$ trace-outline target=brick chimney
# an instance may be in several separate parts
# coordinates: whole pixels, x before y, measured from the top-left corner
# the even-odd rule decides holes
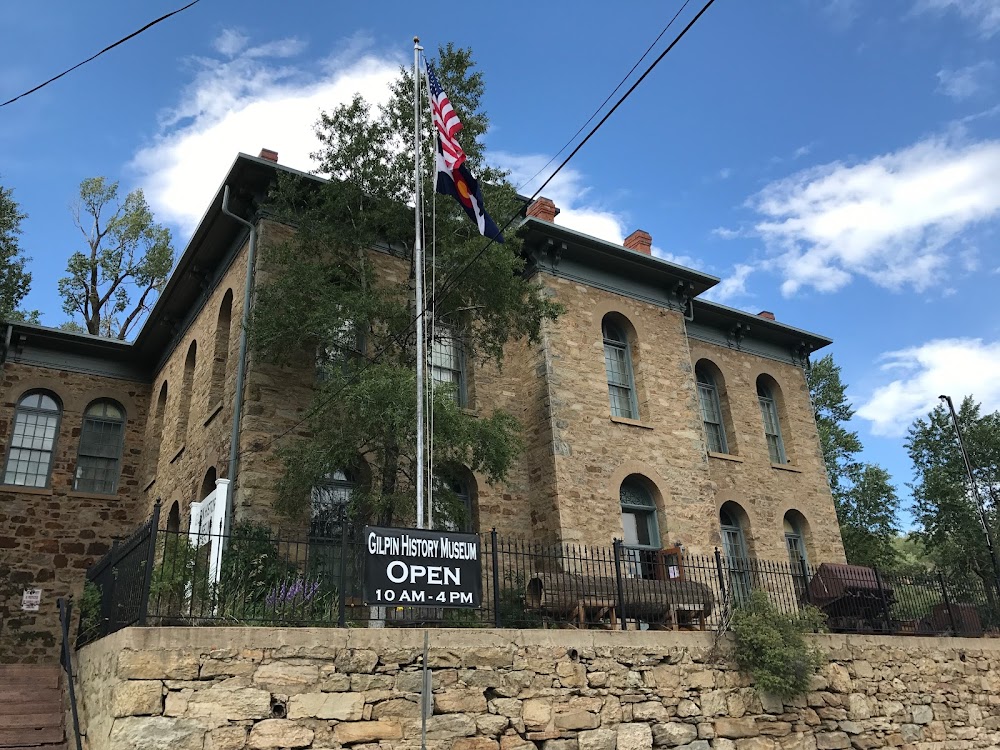
[[[527,216],[553,223],[555,218],[560,212],[552,200],[544,197],[540,197],[527,208]]]
[[[775,317],[774,313],[767,311],[760,311],[758,314],[759,317],[769,320],[774,321]]]
[[[626,248],[649,255],[651,254],[651,246],[652,238],[649,233],[643,230],[636,230],[624,240],[623,244]]]
[[[262,148],[259,154],[259,158],[265,159],[277,163],[278,161],[278,152],[266,148]]]

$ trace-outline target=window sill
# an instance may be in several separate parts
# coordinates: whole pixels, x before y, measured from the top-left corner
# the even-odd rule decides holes
[[[708,457],[721,460],[740,463],[744,462],[744,458],[732,454],[709,451],[707,453]]]
[[[208,416],[204,421],[203,426],[208,426],[222,410],[224,405],[223,401],[219,401],[211,410]]]
[[[638,420],[611,415],[609,418],[611,422],[618,424],[626,425],[640,428],[650,430],[654,429],[652,425],[646,424]]]
[[[14,493],[44,496],[51,496],[55,493],[51,487],[44,488],[4,484],[0,486],[0,492],[7,493]]]
[[[802,471],[796,468],[789,464],[781,464],[771,463],[771,468],[778,470],[794,473],[802,473]]]
[[[144,486],[142,491],[145,492],[149,490],[156,482],[156,478],[155,476]]]
[[[460,412],[467,416],[478,418],[480,416],[476,410],[469,407],[459,407]]]
[[[170,461],[169,463],[173,464],[181,457],[185,450],[185,446],[183,444]]]
[[[68,494],[68,497],[73,498],[86,499],[105,500],[118,499],[118,494],[116,490],[114,493],[105,493],[87,492],[71,490]]]

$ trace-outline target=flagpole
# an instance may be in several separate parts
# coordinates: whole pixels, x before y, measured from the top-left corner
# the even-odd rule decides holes
[[[423,48],[419,45],[419,36],[413,38],[414,44],[414,64],[413,68],[414,90],[413,98],[414,110],[414,185],[415,189],[414,198],[415,233],[414,246],[416,337],[416,385],[417,389],[416,440],[416,460],[417,464],[416,479],[416,527],[420,529],[424,528],[424,374],[425,367],[423,300],[423,258],[422,237],[420,148],[419,55]]]

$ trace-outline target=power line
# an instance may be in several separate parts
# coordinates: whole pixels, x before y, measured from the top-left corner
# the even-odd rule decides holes
[[[150,28],[171,17],[180,13],[201,1],[195,0],[184,6],[162,16],[148,23],[143,27],[111,44],[85,60],[64,71],[42,83],[0,104],[0,107],[4,107],[45,87],[80,67],[92,61],[112,49],[141,34]]]
[[[551,181],[569,162],[654,69],[687,33],[716,0],[709,0],[702,8],[626,92],[542,184],[528,200],[534,200]],[[295,423],[263,444],[240,452],[241,457],[247,452],[262,452],[320,412],[357,380],[359,376],[375,364],[382,355],[393,345],[400,345],[402,338],[408,336],[417,318],[425,315],[426,309],[419,312],[407,327],[378,350],[352,377]],[[454,285],[479,259],[496,241],[491,238],[454,276],[443,284],[441,294],[430,301],[434,306],[438,305],[453,291]],[[500,229],[501,235],[520,215],[519,211],[513,214]]]
[[[529,184],[562,154],[593,120],[630,77],[655,46],[683,12],[691,1],[685,0],[683,4],[628,72],[589,117],[562,147],[533,175],[516,188],[519,190]]]

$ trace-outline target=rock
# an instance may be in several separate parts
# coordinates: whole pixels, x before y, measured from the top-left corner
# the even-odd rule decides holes
[[[661,746],[673,747],[689,743],[695,740],[698,735],[698,730],[694,725],[678,722],[656,723],[652,728],[654,745]]]
[[[839,728],[849,734],[854,735],[860,734],[864,731],[862,726],[859,722],[851,721],[841,721],[839,724]]]
[[[515,734],[501,737],[500,742],[500,746],[501,750],[537,750],[535,743],[525,739]]]
[[[743,716],[746,712],[746,703],[742,694],[734,692],[729,694],[726,698],[727,709],[726,713],[733,718],[738,718]]]
[[[870,679],[874,677],[874,671],[870,663],[864,660],[859,660],[854,662],[854,669],[856,677],[860,679]]]
[[[559,678],[561,684],[565,687],[584,687],[587,683],[587,675],[585,665],[577,663],[564,661],[556,663],[556,673]]]
[[[817,750],[843,750],[851,747],[851,742],[849,736],[843,732],[827,732],[816,734],[816,744]]]
[[[652,733],[648,724],[640,723],[624,723],[619,725],[616,746],[616,750],[651,750],[652,746]]]
[[[696,741],[678,748],[677,750],[711,750],[711,744],[706,740],[696,740]]]
[[[522,705],[522,712],[521,716],[527,728],[532,729],[540,729],[547,726],[551,720],[552,714],[552,708],[550,700],[533,698],[524,701]]]
[[[445,740],[471,736],[477,732],[477,726],[474,718],[464,714],[445,714],[430,716],[427,721],[427,739]]]
[[[417,718],[421,717],[421,712],[419,700],[399,699],[392,699],[376,704],[372,711],[372,718],[377,720],[382,718],[394,716],[398,717]]]
[[[542,746],[543,750],[578,750],[578,745],[577,741],[574,737],[573,739],[553,739],[545,741]]]
[[[258,665],[250,661],[234,660],[228,659],[226,660],[210,659],[201,665],[200,672],[201,679],[211,679],[217,677],[250,676],[255,670]]]
[[[595,688],[606,687],[608,680],[608,672],[598,671],[588,673],[587,678],[589,686]]]
[[[378,656],[375,651],[366,649],[344,649],[337,656],[335,660],[335,664],[338,671],[353,674],[369,674],[373,672],[378,662]]]
[[[480,737],[465,737],[454,740],[451,750],[499,750],[499,744],[496,740],[485,737]]]
[[[319,689],[324,692],[344,692],[350,690],[350,676],[342,673],[333,673],[320,677],[318,684]],[[420,692],[418,686],[414,692]]]
[[[273,692],[278,692],[287,694],[303,692],[317,683],[319,679],[319,671],[316,665],[294,665],[283,662],[272,662],[258,667],[252,678],[253,684]]]
[[[712,741],[712,750],[736,750],[736,744],[734,740],[723,738],[717,738]]]
[[[497,736],[508,727],[510,721],[508,717],[502,715],[484,714],[475,717],[475,720],[478,733],[485,736]]]
[[[567,710],[569,711],[557,712],[553,718],[553,722],[556,728],[565,730],[595,729],[601,725],[600,718],[597,714],[582,710]]]
[[[669,720],[669,714],[666,708],[658,701],[644,701],[632,705],[633,717],[633,721],[646,721],[663,722]]]
[[[677,715],[684,718],[688,718],[700,715],[702,711],[694,701],[687,699],[683,699],[678,703],[677,710]]]
[[[182,716],[186,713],[189,700],[193,692],[190,688],[179,691],[171,691],[165,696],[163,714],[167,716]]]
[[[248,727],[242,726],[227,726],[211,730],[208,734],[206,738],[204,750],[244,750],[247,741]]]
[[[118,654],[118,677],[126,679],[166,679],[193,680],[198,678],[199,668],[197,655],[176,650],[137,651],[125,650]]]
[[[511,718],[517,718],[521,717],[522,711],[522,701],[514,698],[496,698],[489,703],[489,709],[497,714]]]
[[[266,691],[253,688],[243,688],[232,690],[217,687],[194,692],[188,700],[187,715],[191,717],[204,717],[218,720],[235,721],[270,718],[271,712],[271,694]]]
[[[781,714],[784,710],[784,704],[782,699],[778,696],[771,693],[763,692],[759,696],[761,701],[763,712],[770,714]]]
[[[353,693],[305,693],[291,696],[288,705],[288,719],[314,718],[321,719],[334,719],[342,721],[358,721],[362,719],[364,704],[363,696]],[[419,716],[419,706],[416,706],[416,715]]]
[[[726,700],[726,695],[724,691],[720,690],[715,690],[706,692],[701,695],[701,712],[706,716],[716,716],[725,714],[728,710]]]
[[[848,696],[848,718],[853,721],[857,721],[871,718],[872,714],[871,708],[865,695],[858,693],[853,693]]]
[[[829,681],[830,688],[833,692],[844,693],[849,693],[853,692],[853,682],[847,669],[843,666],[832,662],[826,666],[825,675]]]
[[[716,722],[715,727],[717,736],[723,738],[729,738],[733,739],[753,737],[757,735],[756,721],[752,718],[719,718]]]
[[[485,713],[487,709],[486,699],[482,690],[470,689],[450,689],[434,695],[434,707],[435,713]]]
[[[159,715],[163,713],[163,686],[159,680],[129,680],[115,684],[112,691],[111,704],[111,715],[116,718],[128,716],[149,715]]]
[[[753,737],[751,738],[744,738],[736,740],[736,746],[737,750],[775,750],[776,745],[774,740],[768,737]]]
[[[914,724],[921,724],[925,725],[930,723],[933,719],[933,712],[931,707],[927,705],[916,705],[912,707],[912,720]]]
[[[779,747],[783,750],[816,750],[816,741],[814,735],[801,732],[797,732],[779,740]]]
[[[578,736],[578,750],[616,750],[617,735],[615,731],[610,729],[592,729],[594,730],[581,731]]]
[[[198,722],[190,719],[161,717],[130,717],[115,719],[111,731],[108,746],[109,750],[135,750],[140,747],[144,750],[204,750],[206,728]]]
[[[901,724],[900,732],[903,742],[908,744],[917,742],[923,739],[923,731],[922,727],[916,724]]]
[[[353,744],[363,742],[376,742],[380,740],[397,740],[403,736],[398,722],[389,720],[373,721],[347,722],[337,724],[334,730],[335,739],[342,744]]]
[[[305,748],[312,744],[314,737],[314,730],[286,719],[268,719],[255,724],[252,728],[250,733],[247,747],[251,750],[274,750],[278,748]]]

